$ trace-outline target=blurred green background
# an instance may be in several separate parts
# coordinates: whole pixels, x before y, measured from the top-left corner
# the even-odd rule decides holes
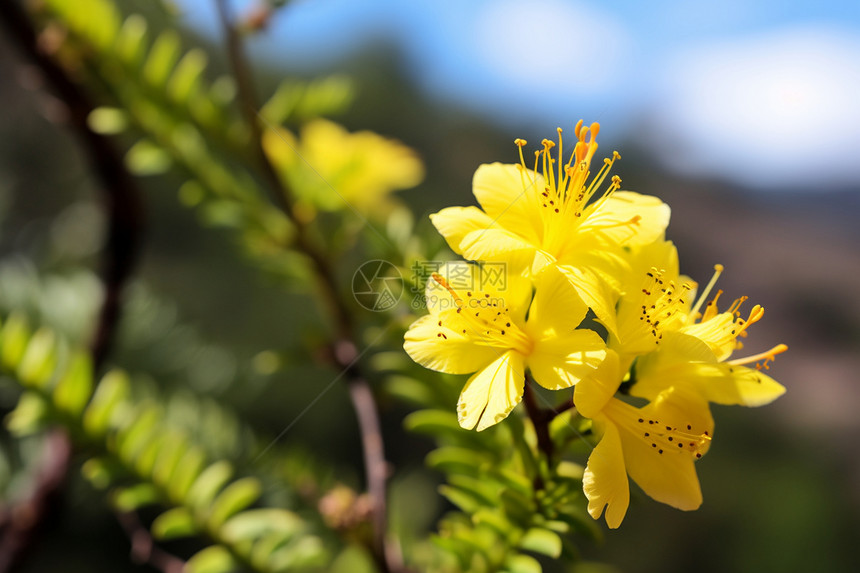
[[[790,347],[770,372],[789,389],[785,396],[762,410],[715,407],[718,440],[698,467],[705,500],[701,510],[686,515],[637,494],[621,529],[607,532],[603,544],[584,548],[584,558],[631,573],[654,571],[853,571],[860,565],[855,539],[860,527],[860,395],[856,384],[860,363],[860,226],[860,185],[855,160],[843,170],[832,170],[813,147],[829,145],[827,128],[814,97],[780,123],[752,125],[736,110],[738,124],[723,125],[721,168],[701,161],[711,143],[696,141],[696,127],[672,132],[671,124],[696,117],[683,106],[644,106],[638,89],[613,94],[601,110],[599,94],[564,89],[559,77],[575,71],[575,61],[600,60],[602,52],[544,54],[538,46],[520,43],[522,51],[558,62],[557,72],[542,76],[543,65],[536,62],[534,83],[545,92],[560,84],[559,101],[518,92],[519,101],[492,96],[485,107],[456,92],[440,93],[423,73],[409,44],[370,22],[388,23],[396,5],[382,2],[348,8],[349,25],[338,2],[299,2],[276,13],[269,27],[250,41],[262,94],[268,94],[282,77],[341,72],[354,80],[357,94],[349,113],[337,119],[352,130],[369,129],[399,139],[419,152],[428,167],[424,184],[398,195],[421,220],[444,206],[473,204],[470,176],[481,162],[516,162],[515,136],[534,142],[554,135],[555,124],[571,130],[578,117],[603,122],[602,150],[622,153],[618,169],[627,189],[662,197],[674,211],[668,235],[679,247],[682,271],[703,282],[716,262],[726,266],[720,285],[729,299],[745,294],[768,310],[765,319],[754,327],[746,347],[757,352],[782,341]],[[290,367],[290,352],[316,328],[315,312],[302,295],[287,293],[255,272],[240,256],[228,233],[202,228],[177,199],[178,178],[168,175],[143,180],[146,204],[145,248],[130,289],[121,334],[110,362],[168,388],[184,385],[231,408],[262,435],[276,436],[311,403],[331,378],[327,370]],[[0,305],[4,311],[22,306],[80,340],[85,340],[100,298],[95,274],[104,225],[91,173],[70,133],[50,121],[51,99],[33,89],[21,55],[0,35]],[[74,474],[63,496],[61,513],[34,546],[25,571],[146,571],[128,562],[126,539],[96,493]],[[394,462],[392,521],[396,527],[428,529],[446,505],[434,492],[439,477],[421,467],[430,443],[402,431],[403,406],[382,404],[389,458]],[[282,439],[312,449],[340,471],[342,480],[360,487],[360,448],[345,387],[336,384]],[[203,2],[180,4],[187,45],[205,45],[222,71],[217,31],[209,26]],[[778,150],[789,168],[744,146],[753,128],[768,130],[797,144]],[[336,46],[327,54],[306,54],[296,42],[276,43],[292,26],[315,31]],[[13,471],[29,452],[3,435],[6,458],[0,465],[0,480],[9,492],[27,481]],[[846,4],[834,3],[812,19],[817,25],[831,21],[857,33],[859,21],[841,18]],[[504,84],[467,69],[458,90],[505,89]],[[693,84],[726,73],[703,60],[686,81]],[[853,155],[860,130],[850,126],[832,136]],[[856,80],[860,53],[848,51],[844,82]],[[783,26],[779,10],[769,13],[776,31],[803,23],[803,13]],[[628,39],[633,52],[649,31],[637,29],[633,18]],[[600,8],[607,15],[630,14],[633,9],[621,1]],[[855,109],[828,110],[840,123],[857,122]],[[165,17],[153,3],[126,2],[158,19]],[[0,388],[0,407],[4,413],[15,405],[8,388]],[[573,10],[597,10],[595,5],[559,3]],[[441,3],[452,20],[459,18],[454,3]],[[752,39],[759,29],[750,25],[743,31]],[[712,113],[727,113],[717,101]],[[737,26],[725,35],[737,40]],[[764,63],[761,73],[778,68]]]

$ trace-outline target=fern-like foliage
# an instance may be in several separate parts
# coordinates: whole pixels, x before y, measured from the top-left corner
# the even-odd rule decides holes
[[[17,381],[24,391],[15,410],[10,414],[6,425],[17,435],[33,434],[47,425],[59,425],[68,430],[75,443],[89,455],[82,467],[83,474],[98,488],[110,489],[110,500],[118,511],[131,511],[154,503],[166,509],[151,523],[153,537],[164,540],[193,535],[207,537],[214,543],[189,558],[187,572],[226,572],[244,568],[262,572],[273,572],[315,569],[327,562],[327,552],[320,538],[309,532],[310,526],[294,512],[279,508],[254,507],[263,493],[260,480],[255,477],[235,477],[232,465],[224,460],[211,460],[204,449],[183,430],[166,423],[164,405],[152,400],[135,401],[130,376],[116,369],[96,380],[88,353],[72,347],[47,327],[33,331],[21,314],[11,314],[0,325],[0,367],[3,373]]]
[[[287,279],[306,278],[305,262],[299,254],[287,248],[294,234],[288,218],[270,202],[248,166],[256,162],[249,152],[249,129],[236,110],[234,80],[225,74],[210,82],[206,77],[208,58],[200,47],[184,51],[177,31],[168,27],[150,40],[148,21],[135,13],[124,18],[111,0],[83,0],[78,3],[50,0],[46,3],[51,21],[67,30],[71,40],[64,45],[65,55],[88,73],[91,84],[100,87],[107,102],[90,115],[90,128],[104,134],[126,134],[134,138],[126,156],[127,167],[137,175],[162,174],[172,167],[187,181],[179,187],[179,198],[188,206],[196,207],[204,224],[238,230],[241,244],[266,270]],[[260,118],[271,125],[339,111],[350,101],[350,83],[338,75],[309,82],[284,81],[259,111]]]

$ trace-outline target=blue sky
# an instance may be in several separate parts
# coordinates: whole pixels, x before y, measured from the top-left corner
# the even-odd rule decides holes
[[[601,122],[609,140],[619,139],[634,128],[668,167],[693,174],[714,174],[766,189],[802,186],[813,190],[860,183],[860,162],[855,159],[860,140],[860,1],[690,0],[615,1],[515,0],[296,0],[279,13],[266,34],[254,40],[253,49],[305,70],[333,63],[373,39],[384,38],[401,48],[417,82],[432,96],[467,106],[504,125],[537,125],[552,133],[556,125],[571,126],[578,118]],[[217,30],[210,0],[181,0],[189,24],[210,35]],[[253,2],[236,1],[237,12]]]

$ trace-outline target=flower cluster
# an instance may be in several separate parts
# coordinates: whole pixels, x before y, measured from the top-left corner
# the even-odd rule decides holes
[[[434,273],[427,284],[428,314],[415,321],[406,333],[404,349],[416,362],[430,369],[453,374],[470,374],[457,405],[460,426],[481,431],[505,419],[520,401],[529,379],[552,391],[575,386],[573,400],[578,414],[589,419],[599,441],[590,456],[582,480],[590,514],[596,519],[604,513],[609,527],[619,527],[629,504],[629,476],[652,498],[683,510],[697,509],[702,499],[694,463],[708,451],[714,432],[709,403],[757,406],[771,402],[784,392],[783,387],[763,372],[785,344],[754,356],[731,359],[751,325],[763,317],[760,305],[742,313],[745,296],[721,311],[717,308],[721,292],[710,295],[722,268],[718,264],[713,278],[697,297],[698,284],[679,274],[677,250],[665,237],[670,208],[657,198],[620,190],[621,178],[608,174],[619,153],[615,153],[593,174],[599,124],[575,127],[575,144],[566,157],[561,128],[557,143],[545,139],[530,168],[522,151],[527,142],[517,138],[520,163],[481,165],[474,175],[473,191],[481,207],[449,207],[430,217],[453,251],[474,262],[505,262],[508,273],[503,285],[479,285]]]

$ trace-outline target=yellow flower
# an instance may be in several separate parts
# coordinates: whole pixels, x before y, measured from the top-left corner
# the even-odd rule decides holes
[[[715,274],[695,305],[685,316],[686,324],[674,331],[662,331],[658,351],[640,358],[636,366],[636,382],[631,388],[631,394],[650,399],[667,386],[683,388],[710,402],[728,405],[759,406],[770,403],[785,392],[785,388],[764,373],[777,355],[787,350],[787,345],[779,344],[764,352],[728,361],[735,350],[744,346],[737,338],[746,336],[748,328],[763,317],[765,309],[755,304],[745,319],[739,310],[747,297],[736,299],[725,312],[719,312],[717,306],[721,290],[707,303],[705,312],[699,318],[698,311],[723,269],[721,265],[717,265]],[[754,364],[753,369],[744,365]]]
[[[576,328],[586,316],[587,306],[575,297],[571,297],[563,276],[548,274],[538,282],[533,298],[530,282],[520,277],[507,277],[507,285],[478,285],[476,266],[463,264],[468,276],[456,278],[435,273],[428,283],[426,295],[429,314],[415,321],[405,335],[404,349],[414,361],[430,369],[451,374],[472,374],[462,391],[458,403],[458,419],[463,428],[481,431],[503,420],[522,399],[525,369],[530,370],[536,382],[549,389],[556,390],[572,386],[598,366],[605,356],[605,343],[594,331]]]
[[[694,462],[708,451],[713,431],[713,421],[706,403],[697,396],[675,387],[666,387],[646,406],[637,408],[614,397],[623,375],[617,354],[610,350],[604,362],[594,375],[583,380],[577,385],[573,401],[581,414],[592,419],[601,439],[589,457],[583,480],[583,488],[588,501],[588,512],[597,520],[606,508],[605,519],[610,528],[617,528],[625,516],[629,503],[628,475],[653,499],[682,510],[694,510],[701,505],[702,497]]]
[[[396,141],[388,139],[369,131],[350,133],[338,124],[322,119],[315,119],[303,125],[299,141],[290,133],[283,129],[265,131],[262,143],[266,152],[306,207],[313,207],[328,211],[352,208],[364,213],[370,213],[386,207],[388,196],[394,190],[410,188],[420,183],[424,176],[423,164],[413,150]]]
[[[624,247],[650,243],[663,235],[669,219],[669,207],[656,198],[620,190],[621,179],[614,175],[607,189],[600,190],[618,154],[606,159],[597,174],[591,178],[590,166],[597,149],[596,137],[599,130],[597,122],[585,128],[580,120],[575,129],[576,143],[568,159],[564,162],[564,146],[559,127],[558,159],[553,157],[554,141],[542,140],[543,149],[535,153],[535,164],[532,170],[527,169],[522,149],[527,143],[521,139],[516,140],[520,155],[520,164],[493,164],[479,166],[473,180],[473,191],[483,210],[473,207],[447,207],[430,218],[454,251],[471,260],[506,261],[514,268],[523,268],[533,276],[550,266],[557,266],[580,296],[610,330],[614,329],[614,300],[620,276],[626,267]]]
[[[614,333],[610,333],[609,346],[619,353],[625,370],[636,356],[649,353],[657,349],[664,332],[679,329],[687,324],[696,285],[693,281],[679,275],[677,250],[672,242],[660,240],[632,251],[630,258],[631,271],[622,283],[622,293],[617,306],[617,327]]]
[[[722,270],[721,266],[696,303],[692,304],[696,284],[677,275],[677,254],[672,243],[662,242],[644,247],[634,257],[634,269],[644,277],[639,290],[628,289],[619,302],[618,336],[610,336],[610,352],[596,373],[577,385],[573,401],[581,415],[592,419],[603,438],[590,456],[583,481],[590,514],[597,520],[606,506],[606,520],[610,527],[619,526],[629,504],[628,474],[652,498],[682,510],[696,509],[702,500],[693,462],[706,453],[714,430],[708,402],[730,405],[758,406],[770,403],[786,391],[783,386],[762,372],[777,355],[788,348],[781,344],[762,354],[724,362],[740,344],[737,338],[744,336],[748,327],[762,318],[763,308],[755,306],[745,320],[738,310],[745,299],[737,299],[725,313],[717,310],[718,293],[700,317],[698,312]],[[631,395],[649,400],[650,404],[638,409],[613,397],[634,361]],[[757,361],[756,369],[743,366]],[[659,265],[642,271],[649,264]]]

